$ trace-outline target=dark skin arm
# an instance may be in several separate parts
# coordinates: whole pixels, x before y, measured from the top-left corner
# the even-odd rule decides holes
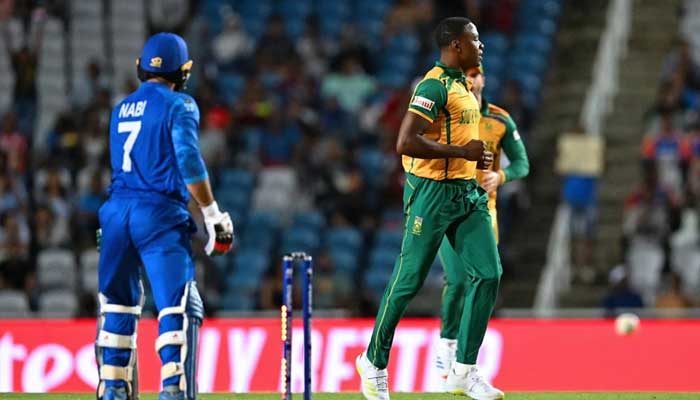
[[[196,182],[188,184],[187,185],[188,190],[197,204],[200,208],[205,207],[210,205],[214,202],[214,198],[212,192],[210,184],[209,179],[203,179],[203,180]]]
[[[400,128],[396,146],[396,150],[399,154],[422,159],[453,158],[462,158],[472,161],[478,161],[477,167],[481,169],[485,169],[489,167],[493,160],[493,154],[486,150],[486,146],[484,142],[479,140],[473,140],[463,146],[443,144],[426,138],[422,135],[431,123],[427,120],[412,112],[406,112]]]

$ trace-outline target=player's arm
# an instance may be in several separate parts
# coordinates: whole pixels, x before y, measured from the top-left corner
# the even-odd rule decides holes
[[[502,180],[501,184],[514,180],[525,178],[529,173],[529,162],[525,146],[518,132],[514,122],[509,116],[506,133],[502,141],[503,150],[510,161],[509,166],[500,171]]]
[[[464,146],[459,146],[439,143],[433,140],[428,139],[423,136],[424,132],[437,117],[440,111],[445,105],[447,101],[447,91],[443,84],[435,79],[428,79],[423,81],[417,86],[401,125],[396,146],[396,150],[399,154],[422,159],[449,158],[464,158],[471,161],[486,162],[490,164],[492,160],[492,154],[486,150],[485,143],[474,139]]]
[[[233,225],[229,214],[220,211],[213,195],[207,171],[198,146],[198,135],[199,114],[196,104],[190,99],[180,100],[176,103],[173,110],[172,139],[179,171],[185,182],[190,193],[202,211],[209,239],[205,247],[207,255],[219,255],[227,252],[232,248],[233,240]]]

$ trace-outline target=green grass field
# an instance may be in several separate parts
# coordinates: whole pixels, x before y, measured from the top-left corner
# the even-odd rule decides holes
[[[632,392],[620,393],[578,393],[559,392],[555,393],[506,393],[506,400],[681,400],[700,399],[700,393],[636,393]],[[0,393],[0,399],[15,400],[93,400],[95,395],[83,394],[10,394]],[[278,400],[281,396],[276,393],[267,394],[261,393],[259,394],[213,394],[197,396],[202,400],[225,400],[229,399],[252,400]],[[467,398],[447,394],[433,393],[391,393],[392,400],[439,400],[449,399],[458,400]],[[360,393],[344,393],[340,394],[330,393],[317,393],[312,397],[316,400],[338,400],[363,399]],[[144,400],[157,400],[157,394],[144,394],[139,399]],[[294,395],[294,399],[302,399],[302,394]]]

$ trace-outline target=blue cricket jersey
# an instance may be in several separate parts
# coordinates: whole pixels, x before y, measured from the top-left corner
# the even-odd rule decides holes
[[[110,149],[112,172],[112,183],[109,189],[109,194],[117,194],[146,196],[150,194],[163,195],[186,204],[190,198],[186,184],[200,181],[208,177],[207,172],[198,147],[199,110],[193,98],[186,94],[172,91],[163,84],[151,82],[143,82],[139,88],[116,106],[112,112],[110,124]]]

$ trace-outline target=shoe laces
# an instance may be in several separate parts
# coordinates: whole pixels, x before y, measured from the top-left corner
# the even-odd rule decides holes
[[[482,390],[490,390],[490,385],[479,372],[477,368],[473,368],[469,375],[469,379],[472,384],[472,387],[476,387]]]
[[[385,374],[380,374],[370,379],[371,379],[375,380],[375,384],[377,391],[384,392],[388,391],[388,382],[387,375]]]

